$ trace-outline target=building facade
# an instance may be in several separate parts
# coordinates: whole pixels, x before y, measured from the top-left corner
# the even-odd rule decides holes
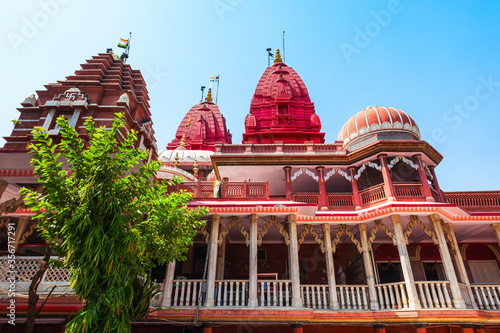
[[[57,138],[53,118],[66,113],[71,124],[79,129],[82,119],[90,115],[105,126],[116,110],[125,112],[130,127],[141,131],[139,146],[151,150],[150,158],[158,158],[162,164],[157,178],[183,177],[184,182],[170,190],[193,192],[192,206],[208,206],[207,224],[199,231],[185,261],[158,268],[154,273],[163,292],[153,300],[153,306],[161,306],[142,327],[167,331],[195,329],[200,322],[207,332],[328,331],[407,332],[494,332],[500,329],[500,192],[446,192],[440,188],[435,169],[443,158],[431,145],[422,140],[418,126],[410,115],[393,107],[368,107],[356,113],[341,127],[336,142],[325,143],[320,120],[303,81],[294,69],[283,63],[277,51],[275,63],[267,68],[258,83],[246,118],[242,144],[234,144],[223,116],[209,94],[206,99],[189,110],[165,150],[157,150],[143,80],[139,72],[106,54],[95,57],[73,75],[22,102],[20,121],[0,152],[0,166],[2,229],[10,222],[17,225],[16,248],[25,265],[20,268],[18,285],[26,284],[36,264],[36,247],[44,247],[35,230],[36,221],[30,221],[33,214],[24,208],[17,192],[20,185],[35,186],[36,182],[25,150],[32,125],[42,126]],[[80,306],[71,299],[67,272],[51,268],[46,275],[40,290],[42,294],[55,284],[62,297],[45,305],[44,316],[56,318],[73,313]]]

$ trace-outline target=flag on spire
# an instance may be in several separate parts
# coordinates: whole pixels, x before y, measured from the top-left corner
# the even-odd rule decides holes
[[[119,41],[118,47],[123,48],[127,48],[129,44],[129,39],[124,39],[120,38],[120,43]]]

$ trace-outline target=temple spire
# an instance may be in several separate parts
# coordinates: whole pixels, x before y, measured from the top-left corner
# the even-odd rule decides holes
[[[283,62],[281,58],[279,49],[276,49],[276,54],[275,58],[274,63],[281,63]]]
[[[207,97],[205,98],[205,102],[211,102],[213,101],[211,92],[211,88],[208,89]]]

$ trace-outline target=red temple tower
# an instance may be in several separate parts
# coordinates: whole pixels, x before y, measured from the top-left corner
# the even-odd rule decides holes
[[[319,117],[315,112],[314,103],[310,100],[307,88],[302,80],[295,70],[283,63],[278,49],[274,64],[267,68],[259,81],[250,105],[250,111],[245,120],[245,132],[243,136],[243,143],[272,143],[276,142],[291,143],[304,143],[308,141],[316,143],[324,143],[324,133],[320,133],[321,125]]]

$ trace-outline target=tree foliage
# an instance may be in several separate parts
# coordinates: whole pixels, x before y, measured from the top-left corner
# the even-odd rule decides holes
[[[197,230],[205,222],[200,219],[207,212],[205,208],[188,209],[186,204],[192,197],[187,193],[173,193],[167,196],[167,186],[181,181],[177,179],[166,183],[153,181],[160,162],[142,163],[148,159],[148,152],[134,147],[137,140],[137,132],[125,130],[124,114],[116,114],[112,128],[96,128],[90,117],[84,123],[90,139],[85,143],[63,117],[56,120],[60,129],[61,141],[57,144],[40,128],[34,129],[33,134],[36,143],[30,145],[35,173],[44,184],[43,194],[26,189],[22,191],[30,208],[39,212],[38,217],[41,234],[57,253],[66,258],[62,264],[71,271],[71,286],[77,295],[86,301],[85,305],[67,326],[67,332],[129,332],[134,300],[134,286],[139,276],[146,276],[155,265],[181,259],[191,244]]]

